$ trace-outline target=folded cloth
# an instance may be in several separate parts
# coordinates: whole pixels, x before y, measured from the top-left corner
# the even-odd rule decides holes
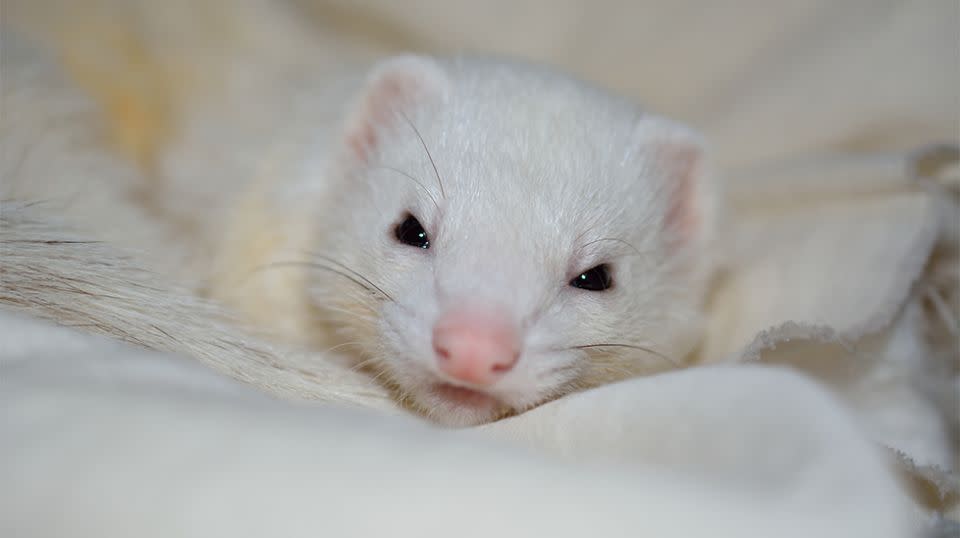
[[[855,409],[875,440],[894,449],[916,479],[941,477],[926,483],[940,501],[931,503],[940,510],[957,510],[957,483],[949,474],[958,468],[957,451],[958,375],[960,356],[957,346],[958,288],[957,242],[960,213],[958,198],[957,147],[934,145],[910,153],[822,158],[794,165],[763,169],[731,180],[732,220],[723,250],[727,256],[711,302],[712,320],[700,354],[702,362],[758,361],[793,366],[826,383]]]
[[[692,369],[620,383],[555,401],[518,417],[471,431],[442,431],[406,417],[274,400],[249,387],[217,376],[191,360],[148,351],[7,312],[0,312],[0,434],[7,442],[0,464],[0,529],[8,536],[231,536],[551,536],[771,536],[902,537],[922,524],[879,450],[861,434],[854,418],[821,387],[785,369],[740,365]]]

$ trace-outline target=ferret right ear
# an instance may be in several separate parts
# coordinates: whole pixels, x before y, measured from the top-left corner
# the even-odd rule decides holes
[[[359,160],[367,160],[376,149],[384,133],[402,121],[407,110],[430,100],[444,98],[449,88],[449,79],[438,64],[430,58],[412,55],[404,55],[387,60],[372,68],[353,115],[348,120],[346,131],[346,143],[352,155]]]
[[[717,225],[717,210],[718,198],[705,143],[701,136],[686,126],[658,116],[647,116],[638,124],[638,135],[648,153],[649,164],[659,180],[660,192],[667,208],[662,226],[670,247],[678,249],[699,248],[710,242]]]

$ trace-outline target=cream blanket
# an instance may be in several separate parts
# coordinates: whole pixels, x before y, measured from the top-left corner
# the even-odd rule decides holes
[[[0,426],[6,446],[0,465],[0,527],[7,536],[364,536],[690,536],[901,537],[919,523],[880,453],[863,435],[848,412],[817,386],[787,371],[747,366],[705,368],[632,381],[573,396],[475,432],[443,432],[403,418],[274,401],[179,358],[162,356],[4,313],[0,319],[3,388]],[[488,439],[491,435],[522,441],[532,452]]]
[[[690,3],[593,6],[573,1],[511,7],[516,17],[488,19],[468,5],[414,2],[403,9],[382,2],[311,4],[321,23],[357,21],[377,50],[412,44],[432,49],[488,44],[490,27],[497,27],[501,51],[553,60],[705,127],[717,142],[720,161],[730,178],[731,212],[722,274],[711,304],[714,323],[700,352],[701,363],[769,361],[804,370],[832,389],[829,393],[788,370],[744,365],[710,366],[636,380],[569,397],[475,432],[439,432],[404,418],[273,401],[173,356],[149,353],[25,318],[24,313],[72,325],[96,318],[94,330],[198,358],[216,370],[291,401],[310,395],[316,383],[362,384],[357,378],[315,379],[297,375],[298,359],[212,322],[198,321],[190,332],[167,334],[164,318],[184,311],[200,321],[212,316],[187,296],[177,305],[135,306],[171,292],[128,287],[152,279],[120,267],[115,279],[96,271],[74,287],[127,298],[122,307],[77,297],[71,315],[44,306],[25,281],[13,281],[13,261],[57,271],[58,252],[49,244],[14,260],[12,246],[62,233],[4,220],[0,297],[8,312],[0,316],[4,453],[0,471],[4,535],[214,535],[450,535],[571,535],[902,536],[931,522],[896,482],[881,445],[894,448],[911,462],[916,496],[929,509],[956,506],[956,482],[945,470],[956,467],[956,261],[956,169],[935,165],[937,152],[913,152],[922,143],[957,139],[956,9],[951,2],[902,5],[808,3],[784,13],[763,10],[709,13]],[[4,82],[4,197],[47,198],[66,175],[105,170],[100,162],[72,168],[42,152],[9,151],[17,144],[38,147],[11,118],[10,84]],[[296,32],[265,31],[249,39],[281,58],[299,44]],[[368,395],[329,402],[389,411],[372,386]],[[278,24],[271,8],[251,2],[270,17],[239,21]],[[530,24],[548,10],[556,24]],[[4,218],[24,214],[6,202]],[[136,176],[111,164],[111,174]],[[667,42],[670,62],[659,60]],[[137,151],[139,141],[120,141]],[[190,78],[203,90],[203,76]]]

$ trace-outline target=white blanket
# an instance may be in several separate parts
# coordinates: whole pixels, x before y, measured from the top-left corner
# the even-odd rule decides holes
[[[205,371],[189,360],[148,352],[0,312],[0,410],[0,432],[6,445],[0,464],[0,530],[6,536],[144,536],[638,536],[773,536],[902,537],[917,520],[880,451],[863,436],[852,417],[820,388],[793,373],[764,367],[712,367],[635,380],[570,397],[474,432],[439,431],[403,417],[388,418],[357,411],[279,402]],[[494,442],[482,436],[511,438],[533,451]]]

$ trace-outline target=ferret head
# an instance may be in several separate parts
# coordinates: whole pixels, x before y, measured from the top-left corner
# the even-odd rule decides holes
[[[312,261],[322,269],[309,281],[313,299],[324,320],[332,323],[346,351],[356,348],[358,359],[411,405],[438,422],[451,425],[473,425],[526,409],[563,394],[631,376],[676,367],[696,343],[703,282],[703,252],[712,226],[703,153],[699,138],[683,126],[643,113],[631,103],[579,81],[537,67],[479,59],[443,61],[407,55],[381,63],[371,73],[343,127],[325,175],[334,174],[336,186],[316,218],[320,238]]]

